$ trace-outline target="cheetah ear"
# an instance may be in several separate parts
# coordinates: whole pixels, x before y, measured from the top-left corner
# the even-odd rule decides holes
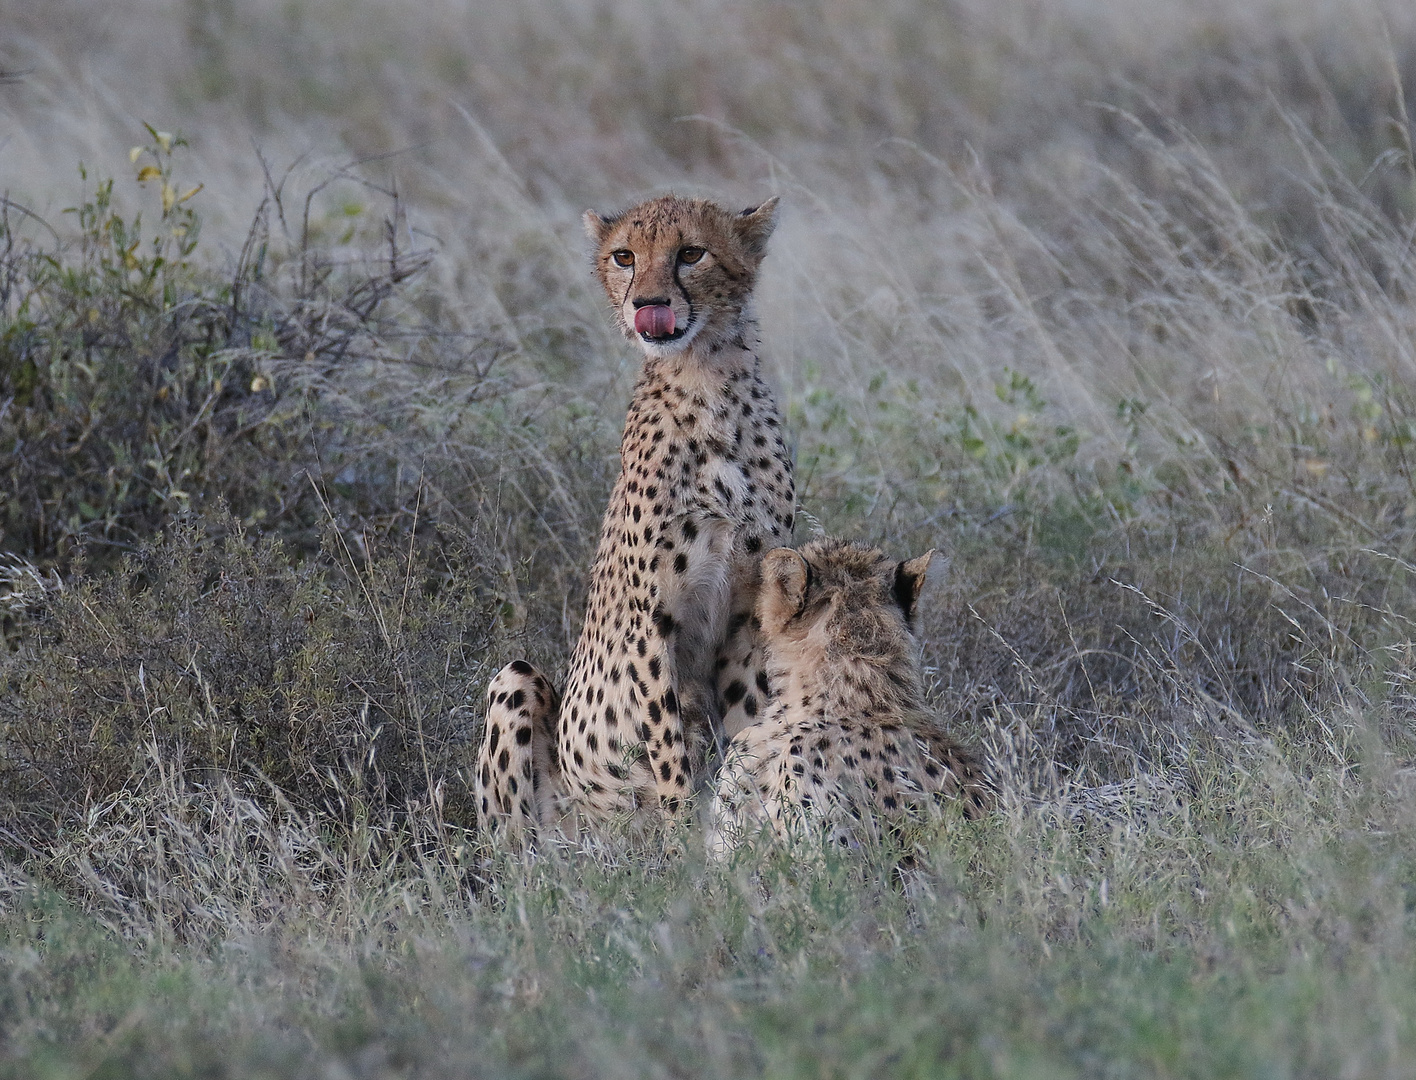
[[[761,204],[743,211],[734,219],[734,226],[741,241],[749,253],[756,258],[761,258],[765,255],[767,242],[776,227],[779,197],[772,196]]]
[[[587,235],[597,245],[603,242],[606,236],[615,223],[617,219],[604,217],[593,210],[587,210],[582,218]]]
[[[810,574],[809,567],[804,558],[795,550],[788,548],[777,548],[770,551],[763,557],[762,566],[763,596],[763,614],[770,618],[774,613],[779,621],[784,622],[800,612],[803,605]]]
[[[932,549],[923,555],[911,560],[899,562],[895,572],[893,587],[893,596],[903,613],[907,622],[912,622],[918,600],[925,585],[930,564],[937,552]]]

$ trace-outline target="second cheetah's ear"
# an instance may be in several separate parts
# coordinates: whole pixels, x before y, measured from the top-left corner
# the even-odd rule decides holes
[[[930,550],[923,555],[911,560],[901,562],[897,565],[893,585],[893,597],[903,612],[907,622],[912,622],[918,600],[925,585],[930,564],[936,554],[935,550]]]
[[[597,245],[601,243],[615,223],[615,219],[607,219],[593,210],[587,210],[582,218],[587,235]]]
[[[743,211],[734,220],[734,226],[741,241],[750,254],[759,259],[765,255],[767,242],[776,226],[779,196],[772,196],[761,204]]]
[[[799,613],[805,601],[805,595],[809,579],[809,568],[804,558],[795,550],[788,548],[776,548],[765,554],[762,562],[763,614],[769,617],[776,615],[776,621],[784,622]]]

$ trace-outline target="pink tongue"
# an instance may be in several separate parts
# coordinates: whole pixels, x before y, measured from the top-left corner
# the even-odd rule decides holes
[[[635,313],[634,328],[636,332],[651,338],[660,338],[670,336],[675,330],[675,317],[671,307],[664,305],[652,305],[639,308]]]

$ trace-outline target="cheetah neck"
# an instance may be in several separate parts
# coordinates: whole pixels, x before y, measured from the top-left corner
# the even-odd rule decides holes
[[[710,342],[695,341],[681,351],[660,355],[647,352],[643,371],[646,380],[677,387],[688,393],[710,392],[745,376],[755,376],[759,373],[758,338],[755,322],[743,321],[728,340]]]
[[[641,405],[670,419],[679,437],[732,440],[735,429],[748,410],[754,425],[776,415],[776,407],[769,390],[762,384],[759,361],[755,351],[746,347],[725,347],[712,351],[691,349],[671,356],[647,358],[635,395]],[[744,409],[743,398],[749,398],[753,404]]]
[[[808,711],[823,714],[828,718],[859,717],[868,708],[866,715],[911,717],[927,713],[923,690],[912,664],[905,657],[893,656],[865,657],[828,655],[824,650],[820,656],[773,657],[773,682],[788,689],[779,698],[787,706],[801,702]]]

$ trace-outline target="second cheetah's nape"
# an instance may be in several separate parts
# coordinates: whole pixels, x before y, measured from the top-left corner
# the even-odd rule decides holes
[[[782,839],[808,834],[837,837],[874,832],[908,814],[958,802],[967,818],[978,817],[993,804],[992,787],[976,756],[946,733],[928,708],[923,689],[920,658],[912,624],[934,552],[898,563],[868,545],[829,538],[805,544],[800,550],[776,549],[764,556],[758,610],[767,662],[777,693],[764,721],[739,733],[729,746],[712,805],[709,851],[720,856],[764,827]]]

